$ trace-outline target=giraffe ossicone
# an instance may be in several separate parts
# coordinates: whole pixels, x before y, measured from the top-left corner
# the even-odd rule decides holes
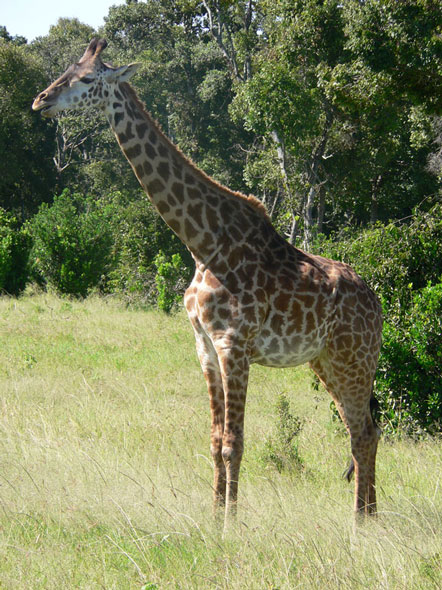
[[[365,282],[347,265],[303,252],[290,245],[276,232],[262,204],[255,198],[231,191],[202,172],[173,145],[150,116],[127,81],[136,70],[137,64],[115,68],[100,59],[107,41],[94,38],[82,57],[35,99],[33,108],[49,118],[66,109],[100,108],[105,114],[127,159],[154,206],[165,221],[191,251],[196,265],[195,275],[185,295],[185,306],[195,333],[198,355],[209,393],[211,416],[211,452],[214,463],[214,509],[225,507],[225,519],[236,512],[239,472],[243,451],[244,417],[249,368],[252,363],[275,367],[290,367],[308,362],[331,395],[350,436],[355,478],[355,512],[369,514],[376,510],[375,463],[379,433],[369,409],[381,341],[382,319],[380,303]]]

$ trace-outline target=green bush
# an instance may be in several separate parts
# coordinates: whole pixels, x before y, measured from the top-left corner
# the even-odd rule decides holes
[[[261,454],[261,458],[264,463],[271,465],[276,468],[278,472],[294,470],[298,470],[303,467],[303,462],[299,454],[298,447],[298,436],[302,429],[302,423],[300,419],[290,411],[290,403],[286,395],[282,393],[278,396],[275,406],[277,417],[273,436],[267,438],[264,444],[264,448]]]
[[[31,245],[31,240],[29,235],[19,225],[17,219],[0,207],[0,292],[16,296],[24,289],[29,278],[29,256]]]
[[[371,286],[382,301],[384,316],[383,343],[376,380],[376,394],[380,402],[380,412],[387,430],[412,434],[440,432],[442,423],[442,383],[441,376],[442,354],[442,286],[442,204],[438,203],[429,212],[417,212],[409,224],[378,226],[357,234],[349,230],[331,240],[319,240],[315,250],[323,255],[349,263]]]
[[[329,239],[320,238],[315,246],[315,252],[330,258],[347,262],[365,279],[380,297],[387,308],[399,299],[401,306],[411,306],[414,292],[427,286],[428,283],[436,284],[442,275],[442,203],[438,203],[429,212],[416,212],[410,223],[401,225],[392,223],[385,225],[379,224],[367,230],[357,232],[350,227]]]
[[[427,287],[414,294],[412,304],[405,314],[399,305],[389,309],[389,316],[385,322],[383,334],[383,347],[378,369],[377,384],[377,392],[381,405],[383,418],[389,431],[398,431],[417,434],[421,431],[433,433],[441,431],[442,419],[442,283]]]
[[[181,259],[179,287],[182,295],[184,288],[191,279],[193,264],[190,254],[183,244],[164,222],[145,197],[132,200],[128,196],[117,192],[113,197],[113,202],[118,213],[118,227],[116,231],[116,239],[118,255],[118,263],[111,275],[110,285],[113,290],[121,293],[131,301],[139,299],[150,304],[156,304],[158,292],[156,282],[157,269],[156,258],[161,251],[169,261],[174,254],[179,254]]]
[[[52,205],[43,204],[27,226],[33,238],[32,260],[34,270],[44,281],[60,293],[83,297],[93,288],[99,286],[114,262],[113,250],[114,242],[112,219],[112,208],[79,194],[72,194],[67,189],[59,196],[55,197]]]
[[[155,280],[157,291],[157,307],[161,310],[170,313],[173,308],[182,300],[183,291],[185,287],[183,283],[184,266],[180,254],[173,254],[169,259],[161,250],[155,259],[155,263],[157,270]]]

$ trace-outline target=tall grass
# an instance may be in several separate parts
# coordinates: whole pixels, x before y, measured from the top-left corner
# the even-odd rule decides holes
[[[239,518],[224,540],[211,518],[211,462],[208,450],[209,415],[207,395],[194,350],[192,331],[183,313],[170,317],[159,313],[127,309],[112,300],[89,299],[80,303],[42,295],[0,301],[0,588],[43,590],[80,589],[249,588],[253,589],[326,588],[359,589],[429,589],[442,587],[442,541],[441,446],[438,440],[386,442],[380,444],[378,465],[379,517],[354,532],[352,517],[352,489],[340,476],[349,457],[348,439],[331,419],[327,394],[311,390],[308,370],[274,370],[252,367],[246,417],[246,449],[241,476]],[[304,421],[297,446],[303,461],[303,470],[279,472],[262,459],[265,441],[275,426],[275,401],[282,392],[290,399],[292,410]]]

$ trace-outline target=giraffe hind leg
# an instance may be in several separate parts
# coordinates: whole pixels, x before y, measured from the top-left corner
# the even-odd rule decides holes
[[[325,354],[321,358],[309,363],[333,398],[344,425],[349,433],[351,442],[352,460],[345,474],[348,480],[355,475],[355,513],[360,514],[373,514],[376,510],[375,465],[379,430],[374,421],[372,414],[375,404],[372,400],[372,377],[368,378],[347,379],[345,367],[341,366],[338,371]],[[353,372],[356,367],[352,367]]]
[[[373,514],[376,510],[375,466],[378,439],[379,435],[370,415],[358,437],[351,435],[351,441],[353,460],[355,468],[355,512],[359,514]]]
[[[376,423],[376,417],[379,406],[379,401],[375,398],[373,392],[370,401],[370,411],[373,423],[379,434],[380,434],[380,429]],[[348,482],[351,482],[354,472],[354,461],[352,456],[349,465],[343,474],[343,477],[347,479]]]

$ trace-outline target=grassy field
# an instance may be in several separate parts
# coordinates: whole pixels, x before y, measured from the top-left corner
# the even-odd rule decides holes
[[[0,588],[17,590],[104,589],[333,589],[375,589],[410,590],[442,588],[442,454],[440,441],[381,441],[378,458],[379,517],[353,532],[352,488],[340,477],[350,456],[347,438],[330,418],[328,395],[313,390],[308,369],[274,370],[252,367],[246,418],[246,447],[240,485],[239,520],[223,540],[211,517],[211,464],[208,439],[209,417],[207,394],[194,349],[193,335],[184,313],[169,317],[159,313],[127,309],[117,302],[92,298],[83,302],[70,302],[47,295],[0,300],[0,509]],[[286,393],[294,413],[304,420],[298,447],[304,466],[299,472],[280,472],[262,460],[266,439],[275,430],[275,401],[279,393]]]

